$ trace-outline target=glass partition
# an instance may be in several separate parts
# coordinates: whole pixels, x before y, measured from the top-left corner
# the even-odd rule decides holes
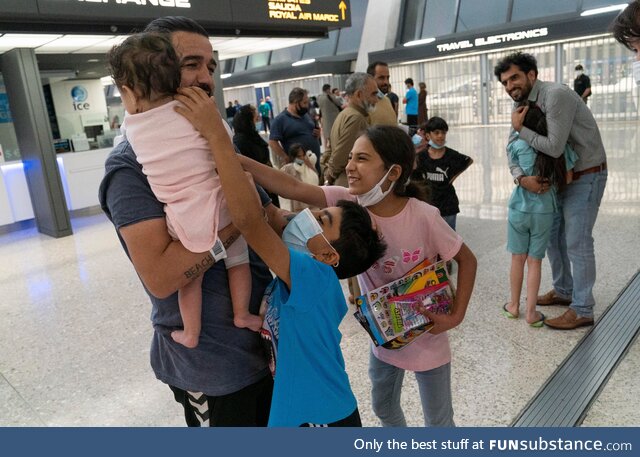
[[[592,95],[588,100],[588,104],[597,120],[638,120],[638,91],[632,75],[631,66],[634,57],[631,52],[610,37],[601,38],[571,42],[562,45],[566,63],[563,68],[563,82],[572,87],[575,76],[575,66],[580,63],[591,80]]]

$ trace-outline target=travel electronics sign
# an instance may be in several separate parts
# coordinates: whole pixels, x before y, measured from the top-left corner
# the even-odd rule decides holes
[[[143,27],[151,20],[161,16],[186,16],[196,20],[206,28],[212,30],[231,31],[237,34],[250,30],[267,34],[270,29],[285,30],[293,35],[301,31],[319,32],[324,33],[331,29],[351,26],[350,4],[349,0],[95,0],[18,0],[2,0],[0,4],[0,22],[10,23],[13,18],[29,23],[28,19],[32,19],[34,23],[47,24],[48,28],[70,24],[76,26],[86,24],[128,24],[134,27]]]
[[[525,41],[534,38],[538,38],[548,36],[549,32],[547,27],[533,29],[480,37],[473,39],[469,39],[453,42],[448,42],[435,45],[439,53],[466,49],[477,48],[485,46],[504,44],[511,42],[516,42]]]

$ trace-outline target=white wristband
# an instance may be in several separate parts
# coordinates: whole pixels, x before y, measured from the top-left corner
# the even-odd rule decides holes
[[[227,258],[227,254],[223,244],[219,239],[216,239],[216,241],[211,249],[210,248],[210,253],[213,257],[216,262],[221,260]]]

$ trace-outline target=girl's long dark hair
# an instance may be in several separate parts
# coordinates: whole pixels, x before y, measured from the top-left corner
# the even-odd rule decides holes
[[[244,104],[234,116],[232,123],[233,127],[235,133],[240,133],[248,136],[261,143],[264,141],[256,130],[254,119],[256,108],[249,104]]]
[[[534,165],[534,171],[537,176],[549,179],[550,185],[555,185],[558,191],[562,192],[566,186],[566,164],[564,154],[558,158],[554,158],[536,150],[536,159]],[[546,118],[540,108],[532,104],[529,108],[524,120],[523,124],[528,128],[543,136],[547,136],[548,132]]]

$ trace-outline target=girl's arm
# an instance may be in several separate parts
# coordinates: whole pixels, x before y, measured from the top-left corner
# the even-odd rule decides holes
[[[475,281],[477,266],[477,261],[475,256],[469,248],[463,243],[460,249],[453,259],[458,263],[458,269],[456,291],[455,298],[449,314],[435,314],[428,311],[422,311],[423,314],[434,322],[434,326],[429,332],[433,334],[438,334],[458,326],[464,319]]]

